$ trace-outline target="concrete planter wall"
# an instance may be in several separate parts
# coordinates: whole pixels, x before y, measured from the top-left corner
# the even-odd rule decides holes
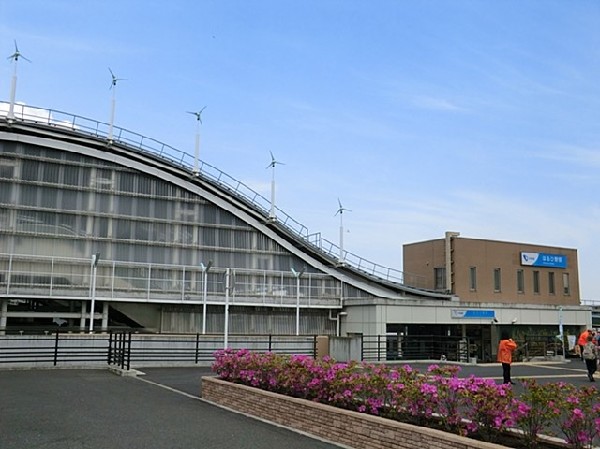
[[[306,400],[290,397],[220,380],[214,377],[202,377],[202,397],[206,400],[233,410],[301,431],[329,441],[358,449],[407,449],[422,448],[445,449],[499,449],[507,447],[496,444],[483,442],[433,429],[416,426],[374,416],[345,410]]]

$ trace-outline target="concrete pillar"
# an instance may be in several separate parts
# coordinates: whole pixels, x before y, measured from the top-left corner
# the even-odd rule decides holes
[[[103,304],[102,316],[101,329],[104,333],[107,330],[108,326],[109,306],[108,302],[105,301]]]
[[[4,299],[4,300],[0,299],[0,335],[5,335],[5,330],[7,323],[7,312],[8,300]]]
[[[80,330],[85,330],[85,325],[87,309],[87,301],[83,300],[85,301],[82,301],[81,313],[80,324]]]
[[[499,330],[497,325],[493,324],[491,326],[491,339],[490,337],[491,343],[491,355],[492,361],[496,362],[497,355],[497,351],[500,339],[499,336]]]
[[[445,234],[445,259],[446,281],[446,291],[449,293],[454,293],[453,282],[454,278],[453,273],[454,260],[452,256],[453,248],[452,240],[460,235],[460,233],[456,232],[447,231]]]
[[[317,360],[322,360],[324,356],[328,356],[330,355],[329,346],[329,337],[327,336],[317,336],[316,341],[316,356]]]

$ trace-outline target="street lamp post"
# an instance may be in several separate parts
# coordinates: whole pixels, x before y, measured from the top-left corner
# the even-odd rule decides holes
[[[298,337],[299,333],[300,323],[300,278],[304,273],[306,268],[304,268],[299,272],[292,268],[291,270],[293,274],[296,279],[296,334]]]
[[[228,349],[228,336],[229,328],[228,330],[229,318],[229,301],[230,279],[230,273],[231,269],[227,267],[225,277],[225,305],[224,316],[225,314],[224,321],[224,349]]]
[[[207,279],[208,271],[212,265],[212,261],[209,261],[206,267],[202,262],[200,265],[202,273],[203,281],[203,304],[202,327],[202,334],[206,334],[206,324],[207,302]]]
[[[100,258],[100,254],[99,252],[92,255],[91,262],[92,279],[91,288],[91,308],[90,313],[89,332],[92,333],[93,331],[93,325],[95,309],[96,286],[97,272],[97,266]]]

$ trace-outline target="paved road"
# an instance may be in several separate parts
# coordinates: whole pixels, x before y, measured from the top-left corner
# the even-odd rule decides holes
[[[218,408],[198,399],[200,377],[207,369],[185,369],[176,368],[169,370],[155,370],[140,379],[121,377],[104,370],[14,370],[0,371],[0,449],[163,449],[271,449],[275,448],[298,449],[333,449],[339,447],[294,432]],[[190,394],[185,395],[147,381],[161,380]]]
[[[562,381],[579,386],[591,384],[587,377],[587,371],[584,362],[578,359],[570,359],[565,362],[517,363],[513,364],[511,370],[512,377],[514,381],[527,378],[534,378],[540,383],[545,383]],[[474,365],[466,364],[460,366],[461,370],[459,374],[460,377],[467,377],[473,375],[480,377],[491,378],[499,382],[502,382],[502,369],[500,364],[482,364]],[[431,363],[411,363],[411,365],[420,371],[425,372]],[[596,374],[597,383],[600,389],[600,372]]]
[[[215,449],[333,449],[339,446],[320,441],[225,410],[199,400],[201,392],[200,378],[204,375],[210,375],[209,367],[187,368],[155,368],[141,369],[145,373],[137,378],[121,377],[104,370],[81,369],[33,370],[0,370],[0,449],[121,449],[186,449],[190,448]],[[513,378],[531,377],[543,382],[565,381],[577,385],[589,385],[583,361],[573,360],[569,363],[513,364]],[[459,376],[473,375],[501,380],[501,366],[494,365],[463,365]],[[411,363],[422,372],[428,368],[429,363]]]

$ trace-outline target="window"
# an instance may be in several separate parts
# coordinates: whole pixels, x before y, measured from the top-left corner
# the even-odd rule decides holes
[[[520,270],[517,270],[517,292],[520,293],[524,293],[524,273],[522,269],[518,269]]]
[[[434,268],[435,286],[435,290],[446,290],[446,271],[445,267],[437,267],[439,268]]]
[[[570,290],[569,273],[563,273],[563,294],[567,296],[570,295]]]
[[[539,277],[540,272],[538,271],[533,271],[533,290],[534,294],[539,294],[540,292],[540,284],[539,279],[540,281],[540,275]]]
[[[499,268],[495,268],[494,271],[494,292],[500,292],[501,290],[501,269]]]
[[[554,295],[555,293],[555,273],[553,272],[549,272],[548,275],[548,290],[550,295]]]
[[[469,272],[469,289],[474,292],[477,288],[477,278],[476,267],[470,267]]]

